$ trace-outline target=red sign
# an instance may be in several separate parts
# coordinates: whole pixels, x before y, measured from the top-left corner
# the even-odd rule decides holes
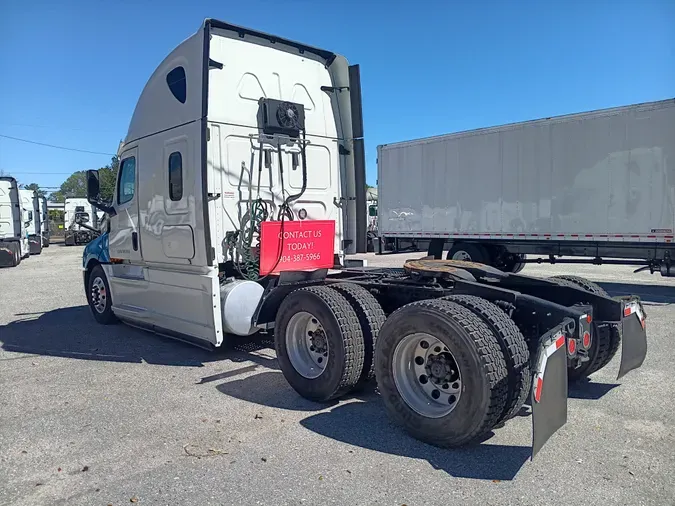
[[[334,267],[335,221],[323,220],[298,220],[296,221],[264,221],[261,225],[260,252],[260,275],[285,271],[293,271],[314,270]]]

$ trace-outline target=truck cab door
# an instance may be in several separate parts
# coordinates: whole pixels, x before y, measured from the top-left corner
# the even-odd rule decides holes
[[[111,258],[125,260],[132,264],[140,264],[142,260],[141,247],[141,239],[139,231],[138,194],[138,148],[132,148],[121,154],[120,161],[120,167],[118,172],[116,190],[113,201],[116,212],[115,216],[110,219],[111,223],[109,237],[109,252]]]

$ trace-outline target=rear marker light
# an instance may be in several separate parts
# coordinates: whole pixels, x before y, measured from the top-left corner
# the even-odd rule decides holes
[[[624,308],[624,317],[627,317],[631,315],[632,313],[632,308],[629,306],[628,306]]]
[[[584,348],[589,348],[591,343],[591,336],[589,332],[584,332],[582,339],[582,343]]]
[[[574,339],[570,339],[568,342],[568,351],[569,355],[574,355],[576,352],[576,340]]]
[[[586,319],[587,323],[591,323],[592,321],[592,317],[589,313],[587,316],[586,314]]]

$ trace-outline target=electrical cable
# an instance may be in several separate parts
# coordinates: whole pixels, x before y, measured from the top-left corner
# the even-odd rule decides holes
[[[2,134],[0,134],[0,138],[4,138],[21,142],[48,147],[69,151],[85,153],[91,154],[95,154],[111,156],[116,156],[112,153],[85,150],[81,149],[55,145],[31,140],[14,137]]]

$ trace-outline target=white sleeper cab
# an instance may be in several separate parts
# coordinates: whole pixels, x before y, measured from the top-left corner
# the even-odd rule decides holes
[[[19,191],[23,208],[27,215],[27,225],[26,225],[29,241],[30,255],[39,255],[42,250],[42,215],[39,206],[39,196],[35,190],[21,189]]]
[[[339,398],[376,377],[388,414],[416,438],[445,447],[464,446],[515,415],[530,396],[534,423],[533,454],[566,420],[567,380],[584,378],[608,363],[623,341],[621,376],[641,365],[646,353],[645,313],[638,298],[612,299],[598,286],[578,278],[534,279],[474,263],[426,259],[412,260],[397,270],[347,266],[346,255],[365,252],[368,230],[359,68],[336,53],[208,18],[199,31],[177,46],[151,75],[137,103],[125,140],[118,149],[120,165],[113,202],[102,201],[97,171],[88,171],[88,202],[107,215],[100,234],[85,247],[83,255],[84,286],[92,314],[101,325],[117,321],[210,348],[260,332],[273,334],[278,361],[286,379],[299,394],[316,402]]]
[[[0,267],[14,267],[20,264],[22,260],[30,256],[29,232],[28,228],[31,224],[32,212],[24,208],[23,201],[17,182],[13,177],[4,176],[0,178]]]

